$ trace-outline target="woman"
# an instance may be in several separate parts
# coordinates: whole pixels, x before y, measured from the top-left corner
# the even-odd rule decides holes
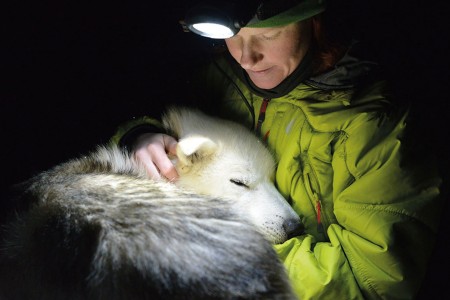
[[[385,81],[381,79],[376,64],[358,59],[354,56],[355,46],[342,47],[331,42],[325,35],[321,13],[325,8],[322,0],[301,1],[277,14],[258,19],[259,11],[254,19],[233,36],[225,39],[228,53],[216,59],[194,86],[202,86],[201,93],[206,102],[201,106],[206,110],[233,118],[252,126],[274,153],[278,163],[276,177],[277,187],[301,217],[306,227],[305,234],[291,239],[275,247],[285,264],[294,288],[300,299],[412,299],[417,293],[424,275],[436,234],[440,205],[438,196],[440,180],[430,162],[413,160],[409,154],[407,128],[408,110],[397,106],[391,98]],[[176,139],[156,130],[155,121],[145,118],[124,126],[113,139],[115,143],[131,146],[136,155],[146,166],[151,177],[176,180],[177,174],[166,153],[174,153]],[[257,8],[264,11],[264,4],[276,5],[277,1],[266,1]]]

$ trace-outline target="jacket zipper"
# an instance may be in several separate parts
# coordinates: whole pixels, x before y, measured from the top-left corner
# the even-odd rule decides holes
[[[265,115],[267,107],[269,103],[270,99],[264,98],[260,108],[259,114],[257,122],[255,126],[255,131],[258,136],[261,136],[261,128],[263,123],[265,119]],[[264,141],[266,141],[268,137],[270,130],[267,132],[266,132],[263,138]]]
[[[311,178],[310,172],[306,173],[307,181],[307,186],[309,187],[309,191],[312,196],[313,204],[316,214],[317,227],[317,231],[320,233],[324,233],[326,235],[324,223],[326,223],[326,219],[325,214],[323,210],[323,206],[318,193],[317,190],[313,184],[313,178]]]
[[[324,228],[322,222],[322,206],[321,202],[316,193],[314,193],[316,211],[317,221],[317,230],[319,233],[323,233],[324,232]]]

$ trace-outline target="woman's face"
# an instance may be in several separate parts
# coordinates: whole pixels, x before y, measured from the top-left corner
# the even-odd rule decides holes
[[[250,28],[244,27],[234,36],[225,40],[227,46],[230,53],[234,58],[248,74],[253,83],[258,87],[264,89],[272,89],[278,85],[297,68],[305,55],[311,43],[311,20],[304,21],[290,24],[282,27],[260,28]]]

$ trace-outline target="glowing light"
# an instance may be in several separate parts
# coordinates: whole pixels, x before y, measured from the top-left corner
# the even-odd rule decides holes
[[[198,23],[192,25],[194,31],[199,34],[206,37],[220,39],[228,38],[233,36],[234,35],[233,31],[229,28],[223,25],[212,23]]]

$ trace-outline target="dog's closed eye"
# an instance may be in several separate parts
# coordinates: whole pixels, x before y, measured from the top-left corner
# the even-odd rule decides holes
[[[230,179],[230,182],[238,186],[243,186],[241,187],[249,188],[249,186],[244,182],[238,179]]]

